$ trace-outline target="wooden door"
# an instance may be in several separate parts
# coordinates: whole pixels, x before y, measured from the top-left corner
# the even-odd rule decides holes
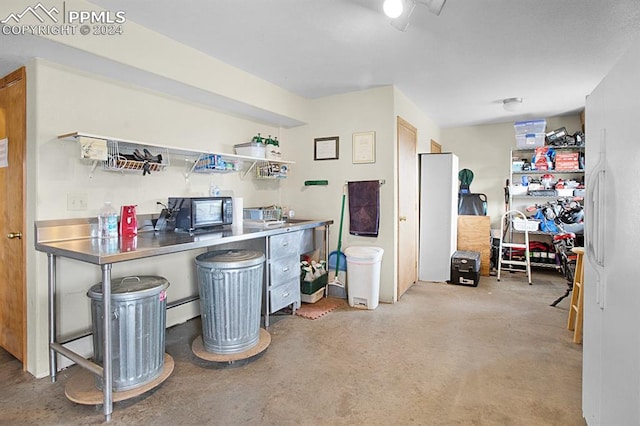
[[[397,253],[398,257],[397,298],[399,299],[417,280],[418,252],[417,254],[418,236],[418,187],[417,136],[417,129],[398,116],[397,122],[398,156],[398,241]]]
[[[442,153],[442,147],[439,143],[432,139],[430,141],[430,153]]]
[[[0,152],[6,149],[0,156],[0,198],[2,202],[0,218],[0,345],[19,360],[26,366],[26,318],[25,247],[25,198],[24,193],[26,138],[26,70],[22,68],[0,79],[0,141],[7,140],[0,148]]]

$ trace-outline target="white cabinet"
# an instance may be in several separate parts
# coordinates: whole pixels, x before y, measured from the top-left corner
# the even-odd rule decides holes
[[[450,153],[441,154],[420,154],[420,219],[419,242],[419,280],[424,281],[444,282],[450,279],[451,272],[450,263],[451,257],[456,250],[457,244],[458,191],[458,157]]]

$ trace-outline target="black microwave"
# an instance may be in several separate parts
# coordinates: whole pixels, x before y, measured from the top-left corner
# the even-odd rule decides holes
[[[222,226],[232,224],[233,220],[233,206],[231,197],[170,197],[168,200],[168,210],[170,213],[171,219],[175,221],[175,229],[179,231],[187,231],[192,232],[197,230]]]

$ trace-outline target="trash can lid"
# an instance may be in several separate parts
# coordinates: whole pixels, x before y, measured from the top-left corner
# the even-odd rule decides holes
[[[198,255],[195,260],[196,264],[199,266],[216,269],[235,269],[259,265],[265,261],[265,255],[258,251],[239,249],[232,249],[228,250],[222,250],[212,251]]]
[[[132,276],[116,278],[112,278],[111,283],[111,293],[112,299],[128,299],[144,297],[159,293],[169,287],[169,283],[167,279],[159,276],[149,276],[143,275],[141,276]],[[97,300],[102,300],[102,281],[91,287],[87,293],[90,298]]]
[[[364,260],[377,261],[381,260],[384,250],[378,247],[360,246],[349,246],[344,251],[347,257],[347,261],[350,258],[357,260]]]

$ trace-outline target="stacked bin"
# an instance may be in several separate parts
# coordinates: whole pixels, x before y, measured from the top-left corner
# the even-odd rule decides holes
[[[265,258],[263,253],[247,250],[222,250],[205,253],[196,257],[197,271],[200,299],[204,350],[217,354],[236,354],[247,350],[259,343],[263,270]]]
[[[111,279],[111,318],[113,391],[130,390],[149,383],[161,375],[164,365],[165,334],[166,324],[166,290],[170,283],[164,278],[155,276],[135,276],[131,277]],[[93,332],[94,358],[96,362],[102,363],[104,359],[103,301],[102,282],[91,287],[87,294],[91,299],[91,305]],[[96,388],[103,389],[103,378],[96,375]]]

